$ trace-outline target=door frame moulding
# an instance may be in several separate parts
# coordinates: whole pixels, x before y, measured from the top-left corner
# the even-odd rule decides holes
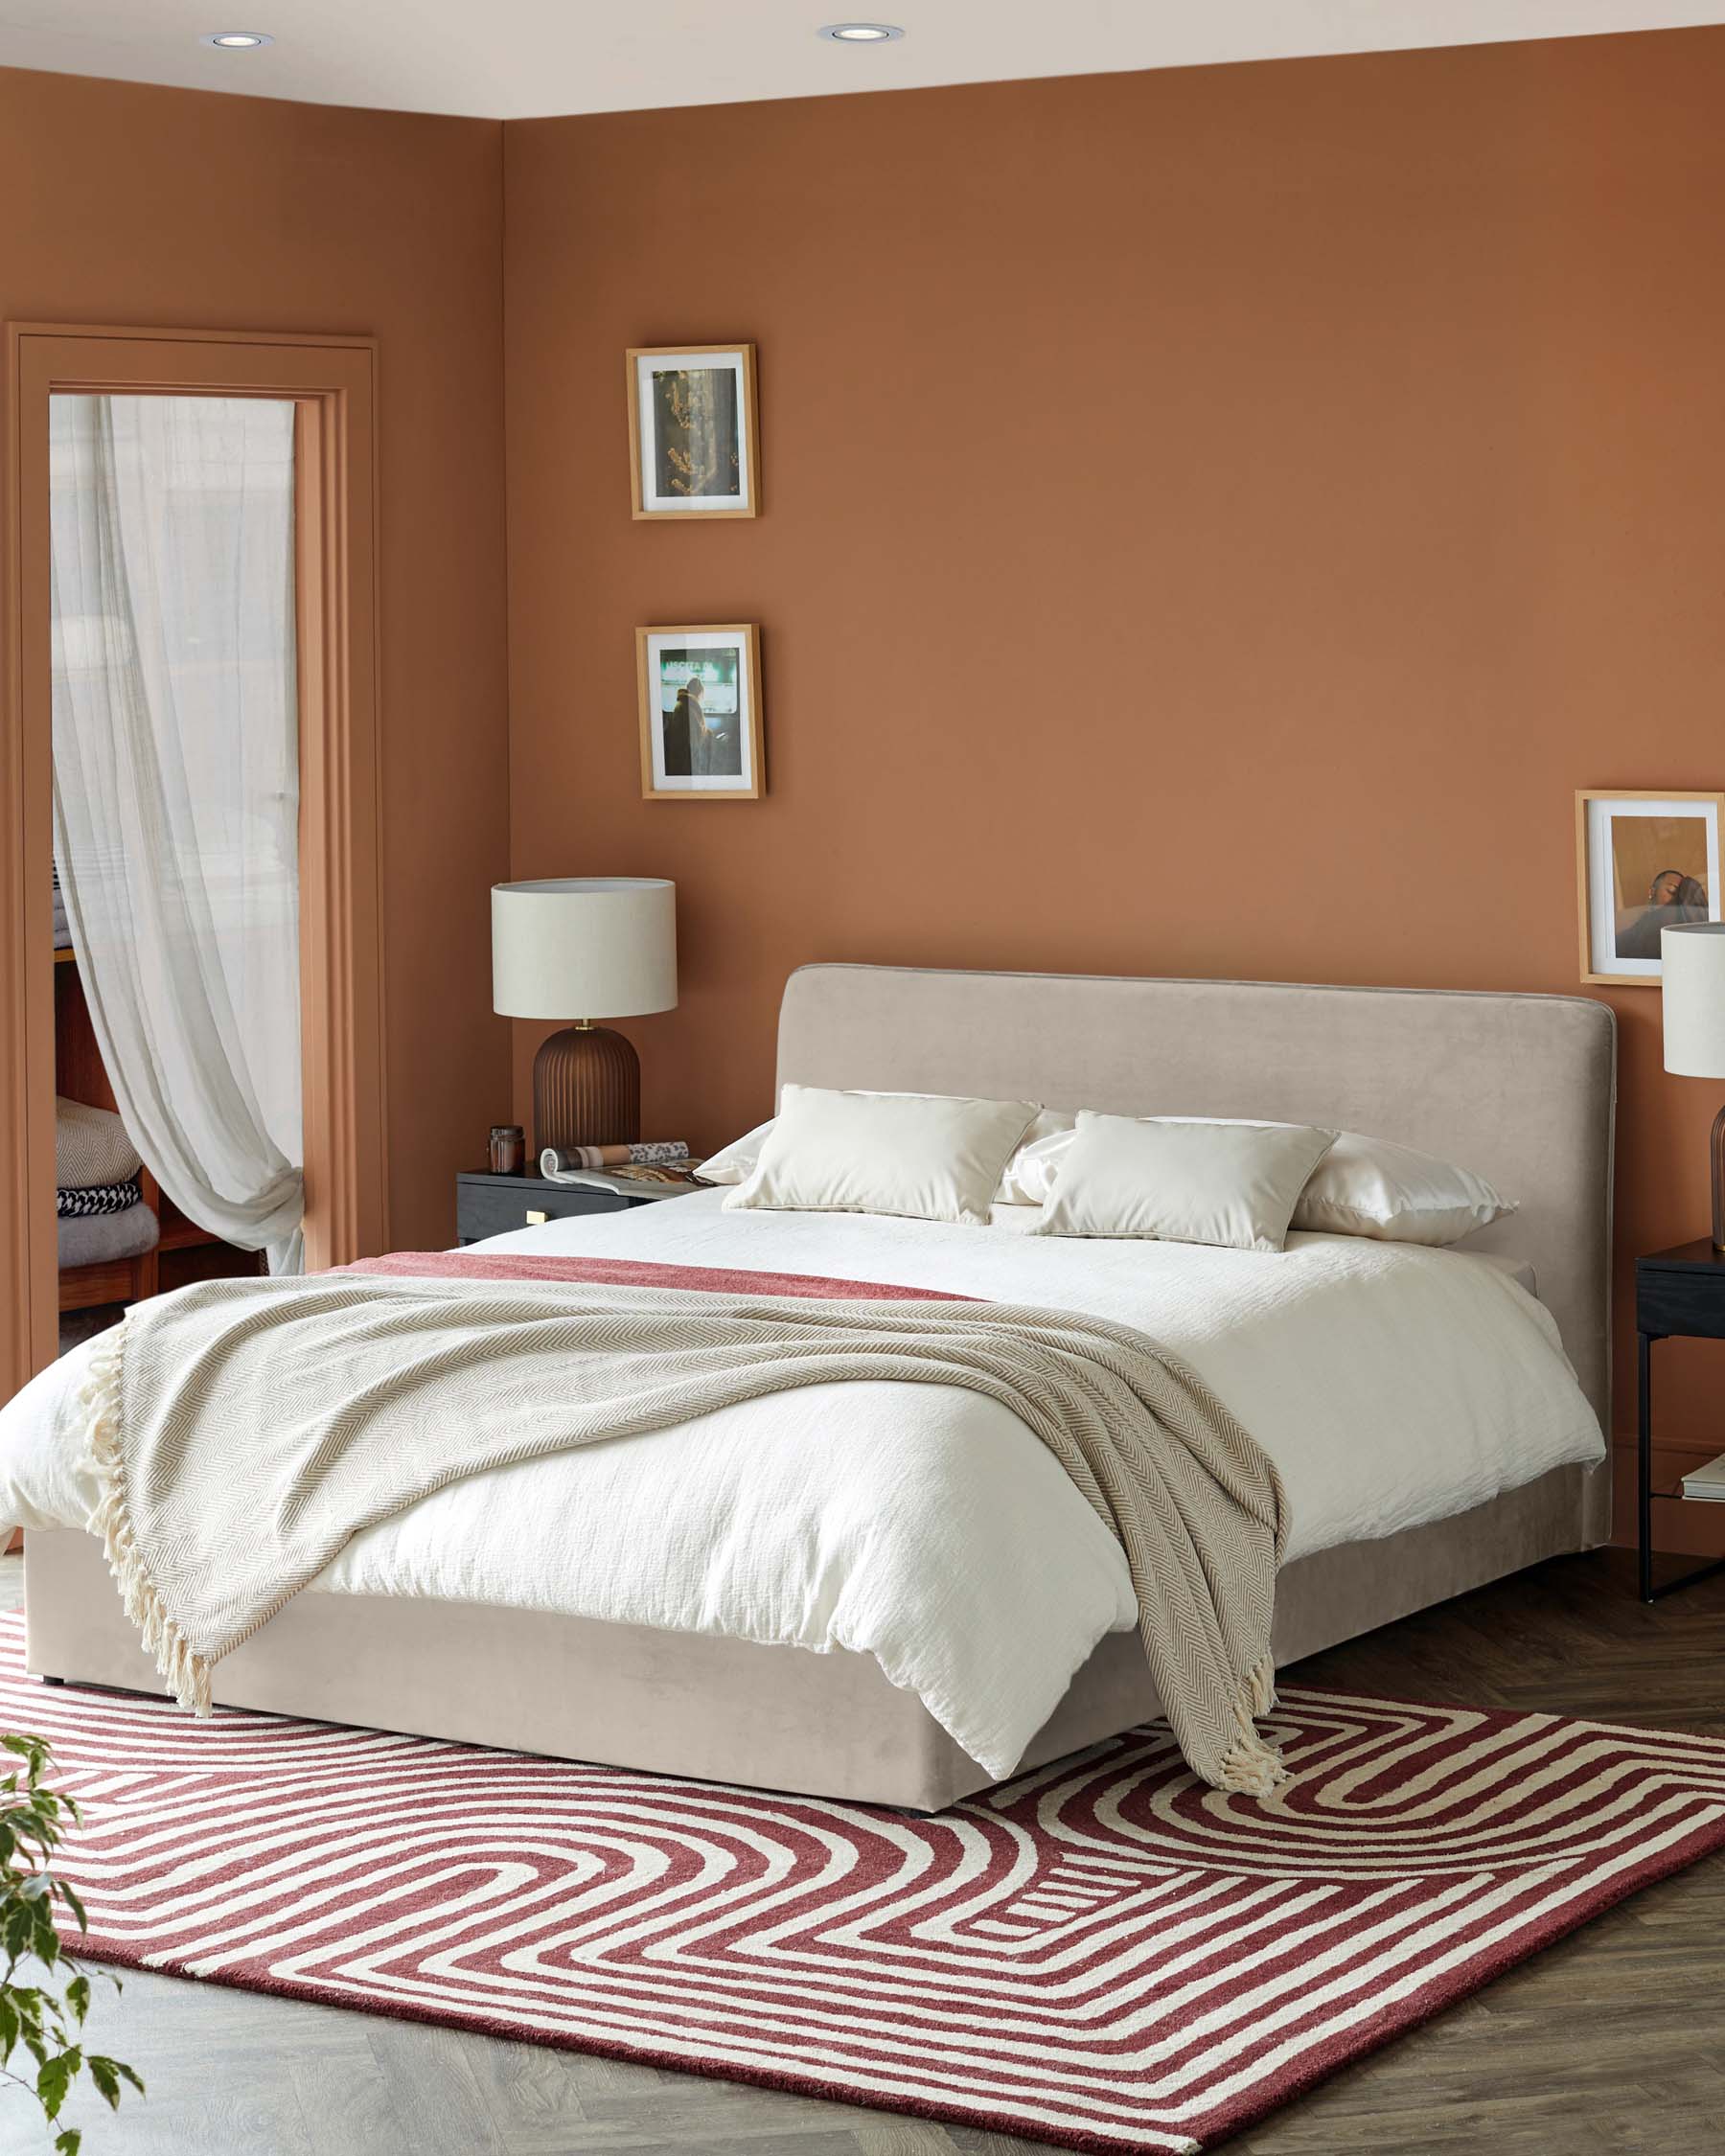
[[[339,1264],[387,1247],[387,1219],[379,754],[377,346],[371,338],[9,323],[7,327],[8,408],[0,450],[4,501],[0,595],[0,1015],[6,1051],[0,1058],[0,1400],[58,1353],[58,1240],[55,1204],[54,1006],[51,909],[52,729],[48,400],[56,393],[245,396],[294,401],[297,637],[300,750],[301,988],[308,1268]]]

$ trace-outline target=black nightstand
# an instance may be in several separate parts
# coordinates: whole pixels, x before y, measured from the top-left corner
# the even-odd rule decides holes
[[[554,1183],[537,1176],[513,1176],[475,1172],[457,1175],[457,1242],[463,1246],[491,1236],[560,1219],[622,1211],[643,1204],[668,1201],[632,1197],[577,1185]]]
[[[1673,1337],[1725,1339],[1725,1256],[1704,1238],[1639,1258],[1636,1264],[1636,1318],[1638,1337],[1638,1543],[1640,1597],[1647,1603],[1725,1570],[1725,1559],[1706,1563],[1656,1587],[1652,1578],[1652,1508],[1654,1502],[1686,1502],[1680,1491],[1655,1491],[1652,1487],[1651,1348],[1657,1341]]]

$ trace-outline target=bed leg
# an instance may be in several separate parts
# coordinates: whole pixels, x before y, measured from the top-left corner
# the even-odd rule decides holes
[[[41,1682],[47,1686],[63,1686],[67,1681],[63,1677],[49,1675],[42,1677]]]

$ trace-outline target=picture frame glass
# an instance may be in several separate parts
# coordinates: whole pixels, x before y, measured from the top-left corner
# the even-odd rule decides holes
[[[645,662],[652,791],[656,793],[737,793],[752,791],[756,787],[757,731],[750,648],[746,637],[734,631],[674,630],[647,634]]]
[[[1588,924],[1591,973],[1598,977],[1656,982],[1662,977],[1661,936],[1665,926],[1720,919],[1720,836],[1717,799],[1673,796],[1668,798],[1588,797],[1586,804]]]
[[[639,492],[643,513],[657,515],[729,513],[744,516],[751,512],[751,417],[745,351],[724,352],[639,352],[635,356],[635,400],[638,422]]]

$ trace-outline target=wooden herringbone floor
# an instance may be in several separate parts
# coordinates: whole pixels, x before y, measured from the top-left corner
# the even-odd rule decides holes
[[[71,2115],[89,2128],[86,2156],[1031,2156],[1031,2143],[165,1978],[129,1977],[121,2002],[100,2001],[99,2041],[146,2075],[150,2095],[113,2121],[83,2106]],[[1232,2144],[1239,2156],[1600,2156],[1611,2150],[1725,2156],[1725,1856],[1647,1892]],[[1556,1562],[1319,1658],[1297,1673],[1314,1682],[1442,1702],[1517,1706],[1725,1734],[1725,1578],[1646,1611],[1632,1598],[1627,1558],[1604,1553]],[[13,2094],[0,2094],[0,2152],[34,2156],[46,2141]],[[0,1564],[0,1607],[17,1606],[17,1562]]]

